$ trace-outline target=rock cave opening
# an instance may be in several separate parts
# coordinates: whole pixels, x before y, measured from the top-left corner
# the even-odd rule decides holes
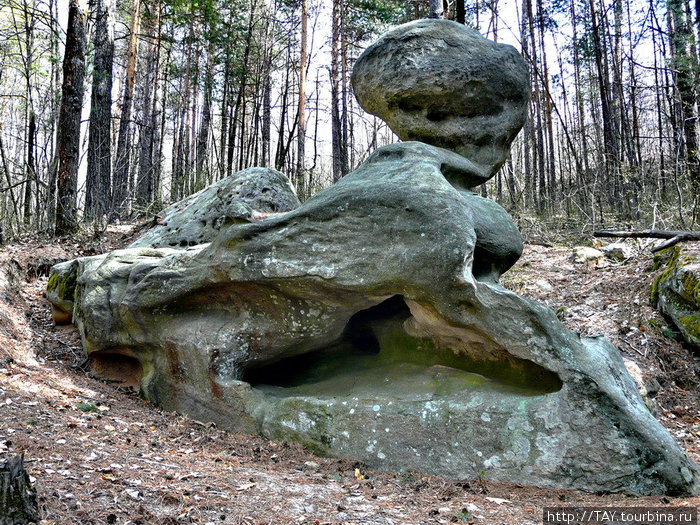
[[[463,391],[490,391],[509,392],[515,395],[543,395],[561,390],[562,383],[558,375],[528,360],[520,359],[505,352],[480,357],[478,348],[466,349],[440,343],[437,338],[412,336],[406,328],[406,324],[413,316],[403,297],[396,295],[377,305],[357,313],[349,320],[342,335],[336,342],[321,349],[247,369],[242,379],[258,389],[270,394],[285,396],[312,395],[323,397],[369,396],[392,397],[402,399],[457,396]]]
[[[128,351],[112,350],[91,353],[89,357],[90,363],[90,371],[96,376],[105,380],[119,383],[122,386],[139,389],[143,375],[143,367],[140,361]]]

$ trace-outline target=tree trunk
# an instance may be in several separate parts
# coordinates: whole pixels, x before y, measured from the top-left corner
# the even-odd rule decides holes
[[[301,0],[301,38],[299,68],[299,84],[298,107],[297,153],[296,178],[297,191],[300,196],[306,196],[305,163],[306,118],[305,117],[306,95],[305,90],[307,58],[307,0]]]
[[[443,0],[429,0],[429,7],[430,9],[429,18],[435,19],[439,19],[443,18]]]
[[[78,4],[78,0],[70,0],[65,52],[63,63],[63,74],[62,97],[59,118],[57,141],[58,162],[57,183],[56,235],[64,235],[74,232],[77,228],[77,182],[80,157],[80,128],[83,99],[85,68],[85,16]]]
[[[111,201],[111,134],[112,118],[111,109],[112,101],[111,94],[112,90],[114,45],[113,37],[112,0],[95,0],[92,8],[95,13],[95,25],[93,41],[94,49],[94,64],[92,88],[87,163],[85,214],[87,219],[102,219],[109,212],[108,208]]]
[[[19,525],[39,522],[39,512],[36,491],[32,486],[28,475],[23,464],[23,456],[19,455],[5,461],[0,467],[0,525]]]
[[[152,117],[155,110],[153,101],[157,90],[157,66],[160,44],[160,38],[154,39],[156,32],[155,28],[160,26],[160,1],[155,8],[144,17],[144,33],[146,37],[145,68],[143,79],[143,91],[141,99],[141,125],[139,155],[139,167],[136,178],[135,193],[135,204],[140,212],[152,201],[153,191],[153,157],[155,129],[158,121]]]
[[[349,77],[348,56],[348,48],[346,24],[347,16],[347,2],[341,2],[340,15],[340,29],[341,71],[340,69],[341,81],[340,85],[341,91],[341,103],[340,108],[342,111],[340,117],[341,128],[340,159],[342,176],[345,176],[349,171],[349,155],[348,153],[351,141],[348,124],[349,117],[348,106],[348,81]]]
[[[684,151],[689,178],[696,195],[700,193],[700,155],[696,125],[697,115],[695,111],[696,97],[695,88],[698,66],[697,58],[690,49],[693,44],[692,34],[684,9],[683,0],[667,0],[668,15],[672,21],[675,31],[670,34],[670,40],[672,51],[672,62],[674,70],[674,79],[680,100],[680,110],[684,140]]]
[[[140,21],[140,6],[141,0],[134,0],[132,11],[132,17],[124,84],[115,165],[112,206],[113,219],[123,217],[129,191],[128,185],[129,179],[131,135],[130,127],[137,60],[137,46]]]
[[[24,34],[25,38],[24,67],[26,100],[25,109],[25,140],[27,147],[25,153],[24,214],[23,221],[25,225],[29,225],[31,220],[32,182],[36,184],[36,191],[39,191],[36,176],[36,171],[34,159],[34,153],[36,133],[36,118],[33,106],[32,83],[32,76],[34,72],[34,11],[30,9],[26,0],[23,3]]]
[[[466,17],[465,0],[456,0],[456,21],[461,24],[466,24]]]
[[[212,96],[214,84],[214,55],[215,49],[211,39],[207,53],[207,59],[204,83],[204,102],[200,128],[197,139],[196,164],[196,173],[195,192],[203,188],[206,184],[206,177],[204,172],[209,145],[209,138],[211,130]]]
[[[339,81],[340,43],[340,18],[341,0],[333,0],[332,13],[332,34],[331,57],[331,120],[333,175],[333,181],[337,182],[344,174],[342,170],[341,152],[342,146],[342,134],[340,114],[340,103],[339,99],[340,91]]]
[[[605,168],[607,181],[612,183],[612,198],[617,198],[619,194],[617,171],[619,167],[618,162],[617,147],[614,129],[613,115],[611,109],[611,93],[607,69],[604,65],[603,47],[604,43],[601,36],[599,21],[594,0],[590,0],[589,6],[591,12],[592,34],[596,68],[598,85],[600,92],[600,103],[603,125],[603,146],[605,154]]]
[[[28,126],[27,127],[27,143],[25,179],[24,214],[24,224],[28,226],[32,214],[31,205],[32,191],[31,193],[32,182],[35,182],[36,191],[39,192],[39,186],[37,182],[35,156],[36,122],[36,116],[34,112],[30,110]]]
[[[268,166],[271,158],[271,93],[272,89],[271,74],[271,64],[272,60],[271,49],[265,59],[263,84],[262,133],[262,166]]]

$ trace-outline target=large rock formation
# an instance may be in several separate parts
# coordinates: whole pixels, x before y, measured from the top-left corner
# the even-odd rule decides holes
[[[698,491],[698,469],[647,410],[616,348],[602,338],[580,338],[560,324],[552,311],[502,288],[497,279],[518,259],[523,245],[517,228],[500,206],[469,191],[477,171],[473,162],[453,152],[415,141],[378,148],[357,170],[289,212],[253,221],[225,221],[210,243],[181,249],[136,247],[55,266],[49,287],[61,291],[61,308],[70,308],[86,350],[97,370],[137,385],[144,396],[165,407],[214,421],[221,427],[301,442],[321,454],[355,458],[383,469],[425,471],[455,477],[479,477],[540,485],[653,494],[690,494]]]
[[[507,157],[510,145],[525,122],[529,89],[528,72],[522,57],[514,47],[485,39],[476,31],[458,23],[446,20],[419,20],[398,27],[386,33],[364,51],[355,64],[352,77],[353,90],[363,109],[382,118],[401,139],[418,141],[453,150],[471,160],[477,169],[473,173],[475,186],[493,176]]]

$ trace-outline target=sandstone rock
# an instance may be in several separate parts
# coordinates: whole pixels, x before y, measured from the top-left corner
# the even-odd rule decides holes
[[[516,48],[485,39],[475,30],[449,20],[419,20],[402,25],[386,33],[364,51],[355,64],[352,75],[353,90],[362,108],[383,119],[402,140],[416,140],[455,151],[474,163],[470,186],[478,185],[493,176],[506,159],[510,145],[525,121],[529,89],[528,72],[524,61]]]
[[[46,294],[51,305],[53,321],[59,324],[72,323],[75,289],[76,285],[78,260],[73,260],[57,264],[52,267],[47,285]]]
[[[20,289],[20,285],[26,278],[26,272],[18,262],[14,258],[0,263],[0,293],[6,293],[15,292]]]
[[[630,359],[624,358],[624,364],[627,370],[634,381],[641,396],[650,412],[655,413],[657,412],[657,404],[654,398],[655,398],[660,388],[658,381],[652,377],[647,377],[642,371],[638,364]]]
[[[160,223],[148,231],[130,246],[154,248],[164,247],[181,248],[210,242],[218,233],[221,228],[233,223],[250,221],[262,213],[286,212],[298,207],[300,203],[288,178],[278,171],[267,168],[254,167],[240,171],[168,207],[160,213]]]
[[[614,243],[601,247],[600,251],[608,258],[619,261],[623,261],[628,259],[632,257],[634,253],[632,247],[624,243],[620,242],[621,243]]]
[[[593,266],[597,266],[603,261],[605,254],[601,251],[594,248],[582,246],[578,246],[573,248],[572,258],[573,262],[581,264],[587,264]]]
[[[656,279],[652,286],[651,301],[660,311],[671,319],[678,329],[686,342],[700,349],[700,252],[678,246],[663,251],[668,252],[671,256],[664,270]],[[661,253],[658,258],[663,258],[665,254]]]
[[[500,287],[497,277],[515,261],[523,247],[517,230],[501,208],[464,190],[450,165],[452,153],[423,144],[405,143],[378,149],[359,169],[289,213],[222,229],[212,242],[185,251],[129,249],[77,261],[74,315],[87,355],[103,369],[138,381],[143,396],[163,406],[233,430],[260,433],[272,439],[297,440],[320,454],[353,458],[387,470],[415,470],[462,478],[483,474],[490,479],[549,486],[650,494],[692,494],[698,491],[698,469],[647,410],[615,347],[602,338],[581,338],[563,327],[552,311]]]

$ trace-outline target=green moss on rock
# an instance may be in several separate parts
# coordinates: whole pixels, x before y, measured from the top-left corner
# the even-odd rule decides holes
[[[679,330],[685,340],[692,345],[700,346],[700,253],[692,252],[675,246],[666,268],[659,274],[652,285],[650,292],[651,301],[661,312],[670,317]]]
[[[680,322],[684,329],[694,337],[700,340],[700,316],[696,315],[688,315],[680,317]]]
[[[666,268],[659,274],[651,285],[650,294],[650,302],[652,306],[657,307],[659,296],[659,285],[670,277],[674,273],[677,268],[678,259],[680,252],[680,246],[675,246],[659,251],[654,257],[654,270],[657,270],[666,264]]]
[[[56,271],[50,275],[47,285],[47,292],[52,294],[60,300],[69,300],[73,302],[74,298],[77,280],[77,269],[75,265],[71,265],[67,272]]]

